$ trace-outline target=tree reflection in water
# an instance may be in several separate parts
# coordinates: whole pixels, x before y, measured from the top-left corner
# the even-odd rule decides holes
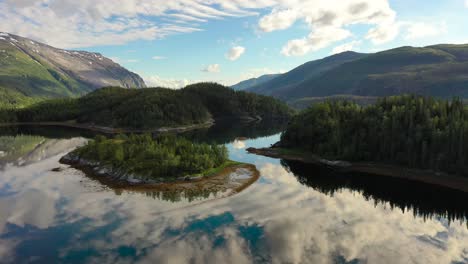
[[[466,222],[468,226],[468,194],[463,192],[440,187],[433,185],[416,182],[397,178],[379,176],[360,173],[348,173],[344,174],[324,167],[293,161],[282,160],[281,163],[285,169],[294,174],[299,182],[314,189],[331,196],[343,189],[348,189],[356,191],[362,194],[368,201],[373,200],[376,205],[379,204],[389,203],[392,209],[399,208],[404,212],[412,210],[415,216],[420,216],[426,219],[435,217],[440,218],[447,218],[449,222],[456,221]]]

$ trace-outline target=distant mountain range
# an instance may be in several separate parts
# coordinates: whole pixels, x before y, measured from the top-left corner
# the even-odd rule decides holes
[[[308,100],[315,101],[319,98],[337,96],[344,97],[349,96],[355,98],[387,96],[409,93],[449,98],[454,96],[468,98],[468,45],[435,45],[421,48],[413,47],[403,47],[371,54],[365,54],[353,52],[346,52],[306,63],[290,71],[268,81],[246,88],[247,91],[276,97],[293,104],[300,100],[302,105]]]
[[[127,70],[111,60],[98,53],[58,49],[27,38],[0,32],[0,91],[1,101],[12,100],[20,100],[24,97],[64,97],[81,95],[105,86],[133,87],[137,88],[146,87],[142,78],[136,74]]]
[[[234,90],[240,91],[241,90],[245,90],[255,86],[260,85],[273,79],[281,75],[282,74],[265,74],[267,75],[263,75],[257,78],[254,78],[243,81],[235,85],[231,86]]]

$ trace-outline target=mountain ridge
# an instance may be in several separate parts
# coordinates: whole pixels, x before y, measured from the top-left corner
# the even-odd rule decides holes
[[[442,97],[446,98],[456,96],[468,99],[468,44],[440,44],[423,47],[416,47],[406,46],[369,54],[347,52],[308,62],[268,82],[249,88],[248,91],[276,97],[288,102],[292,102],[306,98],[326,97],[339,95],[380,97],[412,93],[421,95]],[[360,54],[348,59],[343,59],[350,54]],[[322,68],[324,62],[333,62],[324,64],[329,68]]]
[[[240,82],[236,84],[231,86],[231,88],[238,91],[245,90],[246,90],[257,85],[267,82],[281,75],[282,74],[265,74],[255,78],[251,78]]]
[[[286,92],[290,88],[318,75],[343,63],[361,58],[367,55],[367,54],[348,51],[320,59],[307,62],[267,82],[255,86],[248,89],[250,91],[266,95],[270,95],[274,96],[281,93],[282,91]]]
[[[137,74],[127,70],[118,64],[98,53],[60,49],[26,38],[0,31],[0,89],[9,93],[17,93],[29,97],[66,97],[82,95],[105,86],[119,86],[127,88],[140,88],[147,87],[143,79]]]

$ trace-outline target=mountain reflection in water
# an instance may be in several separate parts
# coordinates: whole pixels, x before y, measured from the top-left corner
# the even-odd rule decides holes
[[[45,148],[42,155],[28,163],[9,163],[0,169],[0,258],[3,263],[268,263],[468,263],[468,228],[466,224],[466,210],[457,199],[467,200],[462,194],[392,179],[370,178],[359,175],[339,175],[318,169],[245,153],[245,147],[265,147],[279,140],[279,135],[258,134],[258,139],[241,130],[238,135],[225,136],[232,159],[255,164],[262,175],[260,179],[242,192],[229,197],[217,199],[218,193],[192,199],[183,195],[124,191],[115,191],[85,176],[82,172],[66,167],[60,172],[51,172],[53,168],[61,166],[58,161],[62,153],[54,153],[52,148]],[[61,138],[72,150],[76,137]],[[50,135],[34,134],[50,140],[55,138]],[[61,149],[64,154],[69,149]]]

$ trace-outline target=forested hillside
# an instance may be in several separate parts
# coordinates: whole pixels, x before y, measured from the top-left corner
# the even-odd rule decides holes
[[[342,52],[344,53],[337,54],[317,60],[311,61],[297,67],[292,70],[277,77],[271,80],[254,86],[247,90],[253,92],[260,94],[269,95],[285,99],[289,99],[288,94],[290,90],[294,91],[295,87],[308,80],[316,78],[328,71],[348,62],[354,61],[367,56],[367,54],[352,52]]]
[[[326,158],[353,161],[373,161],[396,164],[410,167],[437,170],[468,175],[468,109],[463,104],[461,100],[455,99],[451,101],[439,100],[427,97],[407,96],[399,96],[380,99],[377,104],[364,107],[353,103],[338,101],[317,104],[293,118],[283,135],[279,144],[283,147],[308,151]]]
[[[303,98],[312,98],[333,96],[338,95],[376,97],[409,94],[415,94],[427,96],[433,96],[450,99],[454,96],[468,99],[468,45],[435,45],[424,47],[402,47],[371,54],[343,53],[307,63],[266,83],[249,89],[253,92],[273,96],[294,104]]]
[[[293,113],[286,105],[273,98],[244,92],[238,92],[218,84],[210,83],[202,83],[193,85],[180,90],[175,90],[162,88],[128,89],[109,87],[100,89],[80,98],[54,99],[44,101],[23,109],[9,110],[0,111],[0,122],[44,122],[48,121],[63,122],[70,122],[82,124],[90,124],[115,128],[146,129],[198,124],[207,122],[211,119],[229,118],[244,119],[274,118],[287,119]]]

